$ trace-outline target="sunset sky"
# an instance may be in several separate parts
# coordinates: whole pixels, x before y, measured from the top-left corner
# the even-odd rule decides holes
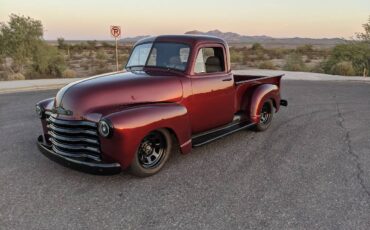
[[[265,0],[261,1],[243,0],[184,0],[180,1],[170,0],[89,0],[27,0],[0,0],[0,22],[8,22],[9,14],[14,13],[29,16],[42,21],[45,31],[45,39],[54,39],[61,37],[68,39],[110,39],[109,30],[109,25],[120,25],[123,29],[123,36],[170,34],[181,34],[190,30],[196,30],[207,31],[215,29],[234,32],[246,35],[265,35],[277,37],[311,37],[315,38],[328,37],[339,37],[348,38],[361,31],[363,23],[367,22],[370,12],[370,0]]]

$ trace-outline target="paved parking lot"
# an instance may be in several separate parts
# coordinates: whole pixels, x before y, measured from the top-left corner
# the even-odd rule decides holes
[[[41,130],[40,124],[34,113],[34,106],[37,101],[55,95],[56,90],[7,94],[0,94],[0,229],[249,229],[370,229],[370,84],[360,82],[284,81],[282,87],[283,96],[291,103],[275,116],[273,124],[269,130],[263,133],[256,133],[252,131],[242,131],[197,149],[187,156],[175,152],[163,171],[153,177],[142,179],[136,178],[124,173],[113,176],[93,176],[62,167],[40,154],[36,146],[36,139]]]

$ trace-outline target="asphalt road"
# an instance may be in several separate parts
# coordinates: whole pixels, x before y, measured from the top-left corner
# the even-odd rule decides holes
[[[242,131],[197,149],[187,155],[175,153],[162,171],[153,177],[142,179],[136,178],[124,173],[113,176],[94,176],[74,171],[56,164],[40,154],[36,146],[36,139],[41,130],[40,124],[34,113],[34,105],[37,101],[54,95],[56,91],[42,91],[0,95],[0,229],[283,229],[370,229],[370,83],[284,81],[283,86],[283,95],[290,103],[288,108],[283,108],[274,118],[273,126],[263,134],[250,131]]]

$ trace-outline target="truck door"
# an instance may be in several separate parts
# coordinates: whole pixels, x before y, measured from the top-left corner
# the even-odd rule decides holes
[[[217,45],[213,46],[208,46],[199,48],[196,60],[193,69],[193,75],[191,79],[192,87],[192,95],[190,98],[190,116],[193,133],[197,133],[221,126],[231,122],[234,115],[234,80],[231,73],[227,73],[226,68],[225,48],[221,45]]]

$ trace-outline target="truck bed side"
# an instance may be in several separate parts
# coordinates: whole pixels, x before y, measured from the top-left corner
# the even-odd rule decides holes
[[[248,110],[249,108],[248,106],[250,103],[251,98],[255,89],[259,86],[265,84],[269,84],[276,85],[279,89],[280,87],[280,82],[283,75],[271,76],[246,75],[241,75],[237,74],[233,76],[234,78],[234,82],[236,90],[235,97],[235,111]]]

